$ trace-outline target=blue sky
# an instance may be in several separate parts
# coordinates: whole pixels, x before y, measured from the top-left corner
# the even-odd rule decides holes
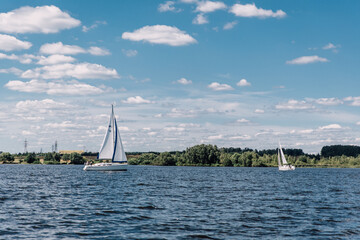
[[[360,144],[360,123],[359,64],[360,60],[359,1],[206,1],[188,0],[166,1],[61,1],[2,1],[0,15],[0,151],[22,152],[27,138],[29,151],[49,151],[56,139],[60,149],[99,151],[111,109],[110,105],[114,102],[125,151],[157,151],[180,150],[201,143],[230,147],[276,148],[279,141],[287,148],[302,148],[305,152],[318,153],[323,145],[340,144]]]

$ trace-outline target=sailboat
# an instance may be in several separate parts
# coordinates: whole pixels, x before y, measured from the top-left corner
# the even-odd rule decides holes
[[[88,171],[126,171],[127,160],[125,152],[123,147],[114,112],[113,105],[112,106],[112,111],[110,116],[110,120],[108,126],[103,142],[98,155],[97,159],[104,160],[111,160],[111,162],[104,163],[88,164],[84,166],[83,170]]]
[[[295,166],[293,166],[288,163],[282,150],[281,144],[279,142],[278,157],[278,169],[281,171],[295,170]]]

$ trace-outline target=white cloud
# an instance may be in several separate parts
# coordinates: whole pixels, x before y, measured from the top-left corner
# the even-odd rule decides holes
[[[201,13],[199,14],[193,19],[192,23],[195,24],[201,25],[202,24],[207,24],[208,22],[208,20],[206,16],[203,16],[205,15]]]
[[[286,61],[287,64],[306,64],[320,62],[328,62],[329,60],[325,58],[320,57],[316,55],[312,56],[304,56],[296,58],[292,60]]]
[[[70,121],[64,121],[60,123],[48,123],[44,125],[44,127],[57,129],[74,128],[84,127],[84,125],[80,125],[75,123],[73,123]]]
[[[249,123],[250,121],[248,119],[242,118],[235,121],[238,123]]]
[[[78,46],[74,45],[65,45],[61,42],[56,42],[58,43],[49,43],[43,44],[40,48],[40,53],[45,54],[52,55],[56,54],[71,55],[75,55],[81,53],[86,53],[86,50]]]
[[[251,83],[249,82],[245,79],[241,79],[237,84],[237,86],[243,87],[246,86],[251,86]]]
[[[217,82],[215,82],[211,83],[209,86],[208,84],[208,88],[210,88],[214,90],[215,91],[233,90],[233,89],[230,85],[226,84],[221,84]]]
[[[234,22],[229,22],[224,25],[223,28],[225,30],[229,30],[233,28],[234,28],[234,27],[237,23],[237,21],[232,21]]]
[[[230,12],[239,17],[248,17],[267,18],[271,17],[278,18],[282,18],[286,16],[285,12],[281,10],[276,10],[278,11],[274,12],[271,10],[266,10],[261,8],[257,8],[255,4],[255,3],[251,4],[235,4],[231,7]]]
[[[88,95],[100,94],[105,91],[101,89],[84,83],[81,83],[76,81],[62,82],[63,81],[55,82],[48,82],[36,80],[32,80],[28,82],[24,82],[15,80],[17,81],[10,81],[5,85],[8,89],[21,92],[36,93],[45,93],[51,95],[75,95],[75,96],[79,95],[83,96]]]
[[[43,6],[33,7],[27,6],[19,8],[9,12],[0,14],[0,32],[11,33],[56,33],[64,29],[70,29],[78,26],[82,23],[80,21],[71,17],[68,13],[62,11],[57,7],[52,5],[50,6]]]
[[[123,54],[124,54],[128,57],[135,57],[138,53],[138,51],[137,50],[127,49],[129,50],[123,49],[122,50]]]
[[[219,10],[226,9],[227,7],[224,3],[219,1],[215,2],[211,1],[202,1],[197,3],[197,7],[195,11],[199,12],[208,13],[213,12]]]
[[[291,99],[287,103],[277,104],[275,107],[276,109],[281,110],[305,110],[314,109],[314,106],[304,101],[299,101]]]
[[[33,69],[28,70],[22,73],[21,78],[30,78],[35,79],[33,78],[52,79],[70,78],[85,79],[109,79],[120,78],[115,69],[110,69],[98,64],[84,63],[74,64],[70,63],[61,64],[51,65]]]
[[[133,97],[126,98],[128,99],[126,100],[121,101],[124,103],[131,104],[146,104],[153,103],[149,100],[147,100],[143,98],[140,96],[137,96]]]
[[[192,37],[185,32],[178,29],[178,28],[165,25],[155,25],[151,26],[145,26],[132,32],[125,32],[122,34],[122,38],[127,40],[136,41],[143,41],[155,44],[163,44],[173,46],[181,46],[196,43],[197,41]]]
[[[40,56],[37,56],[30,54],[17,55],[13,54],[9,55],[1,53],[0,54],[0,59],[15,60],[16,60],[23,64],[28,64],[32,63],[34,59],[37,60],[41,58]]]
[[[96,28],[101,25],[105,25],[108,23],[105,21],[96,21],[95,23],[88,27],[84,26],[82,26],[82,30],[83,32],[87,32],[91,30]]]
[[[263,114],[265,111],[261,109],[255,109],[255,111],[254,112],[259,114]]]
[[[9,73],[17,75],[21,75],[23,71],[17,68],[13,67],[12,67],[8,69],[0,69],[0,73]]]
[[[52,65],[56,64],[67,63],[74,62],[76,59],[70,56],[61,55],[57,54],[53,55],[51,55],[47,57],[42,56],[38,62],[37,63],[37,64],[44,65]]]
[[[178,80],[177,81],[177,82],[183,85],[187,85],[192,84],[192,81],[190,80],[185,79],[187,78],[182,78]]]
[[[61,102],[57,102],[52,99],[45,99],[41,100],[31,100],[19,101],[16,105],[16,109],[20,111],[33,111],[46,112],[47,110],[58,109],[63,109],[69,107],[67,104]]]
[[[251,138],[251,136],[247,135],[242,135],[238,136],[234,136],[228,138],[231,140],[250,140]]]
[[[331,43],[329,43],[321,48],[324,50],[334,50],[340,47],[340,45],[335,45]]]
[[[219,135],[210,136],[206,139],[211,140],[218,140],[223,139],[223,135],[219,134]]]
[[[89,48],[88,51],[91,55],[100,56],[110,55],[109,49],[108,51],[107,49],[94,46],[93,46]]]
[[[0,34],[0,50],[7,51],[21,50],[25,49],[29,49],[32,45],[31,43],[26,41],[22,41],[12,36],[3,34]],[[0,18],[1,20],[1,16]]]
[[[319,127],[319,130],[331,130],[342,129],[341,125],[337,124],[332,124],[328,125]]]
[[[65,45],[61,42],[58,42],[54,43],[49,43],[43,44],[40,48],[40,53],[50,55],[54,55],[58,54],[65,55],[74,55],[82,53],[89,53],[96,56],[101,56],[110,55],[110,53],[107,49],[94,46],[91,47],[87,50],[79,46],[75,45]]]
[[[352,96],[344,98],[344,101],[348,101],[352,102],[349,104],[352,106],[360,106],[360,97],[350,97]]]
[[[170,132],[181,132],[185,131],[185,128],[181,127],[165,127],[164,130]]]
[[[340,100],[336,98],[320,98],[315,100],[316,103],[322,105],[330,105],[328,106],[332,105],[332,106],[341,104],[344,103]]]
[[[172,1],[166,1],[165,3],[161,4],[159,4],[158,11],[161,12],[165,12],[169,11],[174,12],[180,12],[181,10],[175,8],[174,4],[176,3]]]

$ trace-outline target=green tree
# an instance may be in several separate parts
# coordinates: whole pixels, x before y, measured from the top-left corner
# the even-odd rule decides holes
[[[81,154],[74,152],[76,153],[71,153],[70,156],[70,163],[73,164],[84,164],[85,162],[85,160]]]
[[[232,163],[231,156],[233,156],[229,153],[227,153],[223,152],[222,154],[221,152],[220,159],[220,164],[221,162],[222,166],[231,167],[233,166],[233,161]]]
[[[40,161],[39,160],[39,159],[33,151],[32,153],[28,153],[26,157],[25,156],[25,161],[30,164],[36,162]]]
[[[3,152],[5,153],[1,153],[0,156],[0,161],[2,161],[4,163],[13,163],[14,161],[14,156],[12,155],[8,152]]]
[[[208,145],[200,144],[202,145],[197,145],[186,149],[184,156],[186,160],[187,164],[194,165],[208,165],[219,164],[220,160],[220,152],[216,145]]]
[[[167,166],[175,166],[176,164],[176,162],[173,156],[168,152],[164,152],[162,153],[156,157],[155,162],[156,165]]]
[[[70,154],[64,154],[62,157],[63,160],[66,161],[70,160]]]

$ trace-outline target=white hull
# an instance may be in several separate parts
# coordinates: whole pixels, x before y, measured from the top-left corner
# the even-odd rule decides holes
[[[280,171],[282,171],[295,170],[295,166],[289,165],[282,165],[284,166],[280,166],[278,167]]]
[[[83,169],[83,170],[88,171],[127,171],[127,167],[126,169],[127,163],[96,163],[98,164],[90,165],[85,165]]]

